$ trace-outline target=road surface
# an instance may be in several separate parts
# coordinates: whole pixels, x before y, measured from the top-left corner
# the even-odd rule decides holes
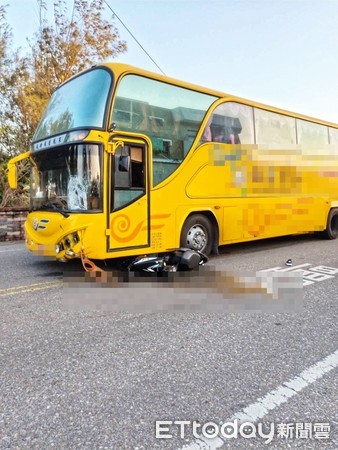
[[[338,449],[337,371],[338,357],[338,241],[324,241],[311,236],[298,236],[223,247],[219,256],[211,258],[210,264],[225,272],[252,273],[278,267],[286,270],[285,261],[292,259],[292,270],[299,266],[304,270],[303,307],[299,310],[283,312],[198,311],[182,313],[115,311],[100,307],[99,297],[93,307],[67,307],[64,297],[63,264],[31,256],[22,243],[4,243],[0,245],[0,449],[204,449],[226,448],[230,449],[265,448]],[[274,431],[270,444],[259,432],[259,423],[265,432]],[[253,425],[239,430],[243,421],[235,422],[240,416]],[[76,262],[67,267],[81,274],[80,264]],[[206,439],[205,434],[213,435],[213,430],[219,431],[218,437]],[[229,437],[237,424],[237,436]],[[222,425],[227,422],[234,425],[225,429]]]

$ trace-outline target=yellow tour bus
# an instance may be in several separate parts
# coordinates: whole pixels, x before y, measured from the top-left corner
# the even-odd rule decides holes
[[[220,245],[300,233],[321,232],[331,239],[338,237],[338,126],[155,74],[123,64],[103,63],[76,75],[58,87],[53,94],[33,138],[30,151],[12,159],[8,165],[9,184],[14,189],[16,185],[16,163],[29,157],[31,165],[31,206],[25,225],[26,245],[29,250],[65,261],[77,257],[104,259],[165,252],[181,247],[188,247],[208,254],[217,252]]]

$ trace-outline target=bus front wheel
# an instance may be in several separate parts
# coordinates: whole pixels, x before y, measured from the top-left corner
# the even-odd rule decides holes
[[[329,239],[336,239],[338,236],[338,209],[331,209],[329,214],[328,217],[326,230],[324,232],[325,237]]]
[[[199,251],[207,256],[211,254],[213,239],[213,229],[212,225],[210,221],[206,216],[200,214],[196,214],[187,218],[182,229],[180,242],[180,246],[186,248],[190,248],[196,251]]]

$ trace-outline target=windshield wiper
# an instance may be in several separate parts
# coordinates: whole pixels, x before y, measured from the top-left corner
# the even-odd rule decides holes
[[[42,204],[40,207],[36,208],[34,208],[35,211],[40,210],[46,209],[46,210],[50,209],[58,212],[64,216],[66,218],[68,218],[70,215],[58,207],[56,203],[54,202],[49,202]]]
[[[58,212],[64,216],[66,218],[70,217],[69,216],[69,214],[59,208],[55,203],[51,203],[50,206],[52,209]]]

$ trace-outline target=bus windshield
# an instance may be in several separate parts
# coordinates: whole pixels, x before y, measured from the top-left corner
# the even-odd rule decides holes
[[[102,182],[101,163],[102,153],[100,145],[86,144],[64,146],[51,151],[38,152],[31,156],[32,167],[31,180],[31,208],[34,210],[44,209],[49,210],[72,211],[81,211],[98,210],[102,209]]]
[[[76,128],[103,128],[107,102],[112,82],[112,74],[103,68],[98,68],[85,73],[71,80],[59,88],[55,90],[36,131],[33,138],[33,142]]]

